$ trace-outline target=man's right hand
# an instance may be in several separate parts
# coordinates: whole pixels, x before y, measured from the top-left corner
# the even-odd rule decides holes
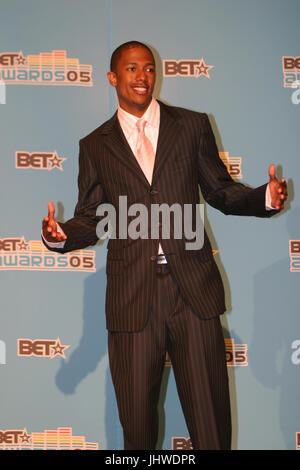
[[[57,225],[56,221],[54,217],[55,209],[54,205],[51,200],[48,203],[48,216],[43,219],[42,225],[43,235],[45,239],[49,242],[59,242],[67,239],[67,237],[63,232],[59,233],[57,229]]]

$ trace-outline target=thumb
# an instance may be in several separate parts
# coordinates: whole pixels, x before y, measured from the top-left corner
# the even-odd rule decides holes
[[[49,201],[48,204],[48,212],[49,222],[52,219],[54,219],[55,209],[55,207],[52,201]]]
[[[269,169],[269,176],[271,180],[274,180],[276,177],[276,168],[274,164],[270,164]]]

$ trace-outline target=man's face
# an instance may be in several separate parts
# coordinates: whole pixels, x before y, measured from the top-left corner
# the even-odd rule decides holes
[[[115,87],[118,97],[120,107],[126,111],[136,116],[141,117],[144,113],[151,102],[153,89],[155,82],[155,65],[151,54],[145,47],[139,46],[124,50],[117,64],[116,72],[109,72],[107,75],[111,85]]]

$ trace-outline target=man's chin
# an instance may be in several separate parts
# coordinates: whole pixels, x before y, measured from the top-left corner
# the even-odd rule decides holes
[[[141,110],[146,110],[150,104],[152,100],[152,96],[148,96],[146,100],[144,96],[142,96],[140,100],[136,100],[136,106]]]
[[[144,95],[143,97],[136,99],[129,101],[129,100],[120,103],[120,105],[123,109],[129,113],[133,114],[140,117],[146,111],[152,100],[152,96],[149,96],[145,99]]]

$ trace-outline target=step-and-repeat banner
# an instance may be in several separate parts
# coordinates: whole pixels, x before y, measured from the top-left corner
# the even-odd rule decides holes
[[[208,113],[216,138],[220,156],[234,179],[254,187],[268,182],[268,165],[275,162],[279,176],[288,180],[289,199],[283,212],[270,219],[227,216],[206,205],[205,222],[226,289],[227,312],[222,318],[230,382],[233,428],[232,449],[300,449],[300,410],[298,404],[300,380],[300,328],[298,295],[300,286],[300,208],[299,189],[300,58],[299,29],[300,5],[298,0],[154,0],[150,2],[134,0],[51,0],[11,0],[0,4],[0,119],[1,125],[0,272],[1,294],[0,355],[0,449],[123,449],[123,439],[108,362],[105,320],[106,242],[71,253],[61,254],[48,251],[41,242],[41,221],[47,213],[47,200],[55,202],[57,220],[65,221],[72,217],[77,198],[78,141],[110,117],[116,109],[115,91],[106,78],[111,52],[121,43],[134,39],[147,43],[154,50],[158,72],[155,96],[169,104]],[[158,448],[180,450],[192,449],[178,397],[170,361],[167,356],[160,400],[160,433]]]

